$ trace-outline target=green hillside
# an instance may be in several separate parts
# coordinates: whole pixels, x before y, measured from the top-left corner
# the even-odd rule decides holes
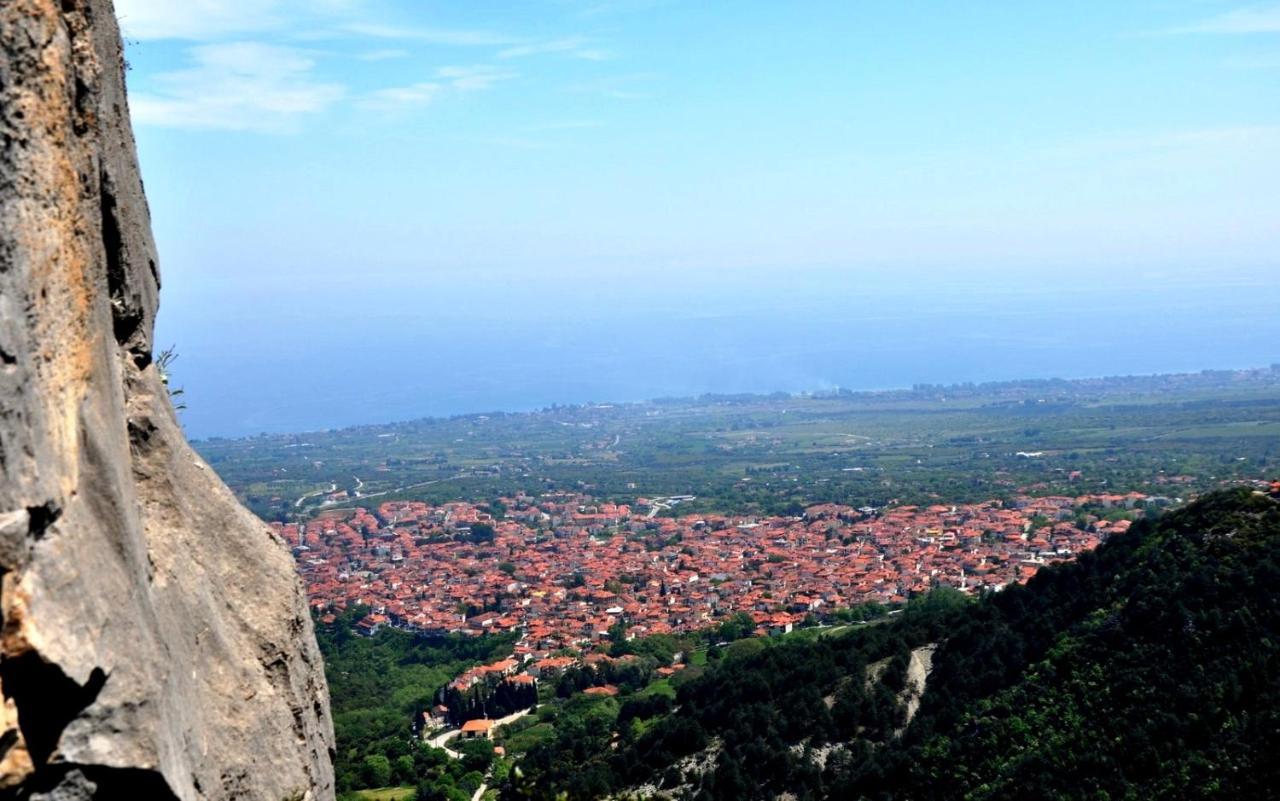
[[[892,621],[810,641],[789,639],[751,648],[731,648],[700,677],[680,686],[675,710],[655,718],[627,720],[612,736],[577,737],[572,731],[531,748],[504,796],[593,798],[612,793],[707,799],[773,798],[785,792],[798,799],[1024,799],[1273,798],[1280,781],[1280,690],[1280,502],[1243,490],[1215,493],[1154,523],[1143,523],[1072,564],[1041,571],[1030,583],[973,602],[947,591],[917,600]],[[907,726],[914,688],[933,656],[918,710]]]

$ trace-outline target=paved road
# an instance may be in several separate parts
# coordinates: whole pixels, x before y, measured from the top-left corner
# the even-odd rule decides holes
[[[449,748],[446,744],[457,737],[461,732],[460,728],[452,728],[438,734],[426,740],[427,745],[444,750],[449,756],[455,759],[460,759],[462,754]],[[535,711],[534,709],[525,709],[495,720],[493,729],[507,725]]]
[[[460,735],[460,729],[455,728],[447,730],[425,741],[427,745],[444,750],[447,755],[455,759],[461,759],[462,754],[447,747],[446,743]],[[510,724],[536,711],[536,707],[519,711],[495,720],[493,729]],[[488,787],[487,783],[482,783],[473,794],[471,801],[480,801]]]
[[[334,492],[338,489],[336,483],[331,483],[329,490],[317,490],[313,492],[305,494],[295,501],[295,508],[300,508],[307,499],[328,493]]]
[[[454,738],[460,734],[460,729],[453,728],[445,731],[427,740],[426,744],[432,747],[439,748],[445,751],[447,755],[455,759],[461,759],[461,754],[447,747],[445,743]]]
[[[685,503],[691,501],[696,500],[696,496],[687,495],[681,496],[659,497],[650,500],[651,507],[647,515],[648,520],[654,518],[660,511],[670,509],[681,503]]]
[[[507,725],[516,721],[536,711],[536,708],[528,708],[511,714],[499,719],[495,723],[495,729],[499,727]]]
[[[357,499],[362,500],[385,496],[394,493],[398,493],[444,482],[471,477],[470,473],[463,472],[452,476],[425,481],[381,491],[359,495]],[[324,501],[316,508],[320,509],[340,504],[350,503],[353,498],[331,501]],[[299,499],[299,506],[306,497],[311,497],[321,493],[312,493]]]

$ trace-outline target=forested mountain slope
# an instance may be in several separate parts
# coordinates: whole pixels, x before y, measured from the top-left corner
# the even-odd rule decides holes
[[[972,602],[945,591],[919,600],[890,622],[811,642],[787,641],[733,653],[681,688],[673,713],[622,725],[613,737],[567,733],[530,751],[506,796],[568,794],[571,798],[637,794],[697,798],[761,798],[978,799],[1269,798],[1280,784],[1280,681],[1280,503],[1264,495],[1241,490],[1213,494],[1154,523],[1142,523],[1071,564],[1042,570],[1031,582]],[[936,644],[919,710],[907,726],[911,657]]]

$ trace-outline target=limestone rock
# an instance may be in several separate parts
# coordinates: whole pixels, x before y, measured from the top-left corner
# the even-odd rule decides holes
[[[3,0],[0,4],[0,464],[0,573],[3,628],[0,634],[0,797],[37,798],[332,799],[332,731],[326,686],[301,587],[283,543],[241,505],[185,441],[152,356],[152,329],[158,300],[159,272],[127,108],[120,38],[110,0]]]

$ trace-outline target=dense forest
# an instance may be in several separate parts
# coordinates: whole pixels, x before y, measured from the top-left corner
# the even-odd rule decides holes
[[[973,600],[947,590],[916,598],[903,612],[834,637],[737,642],[673,690],[674,699],[643,697],[593,708],[591,725],[561,726],[529,746],[503,788],[503,797],[580,798],[635,794],[701,799],[774,798],[785,791],[798,799],[1017,799],[1271,798],[1280,784],[1280,766],[1270,755],[1280,750],[1280,502],[1244,489],[1216,493],[1154,522],[1144,521],[1073,563],[1042,570],[1027,584]],[[914,691],[927,673],[922,697]]]

